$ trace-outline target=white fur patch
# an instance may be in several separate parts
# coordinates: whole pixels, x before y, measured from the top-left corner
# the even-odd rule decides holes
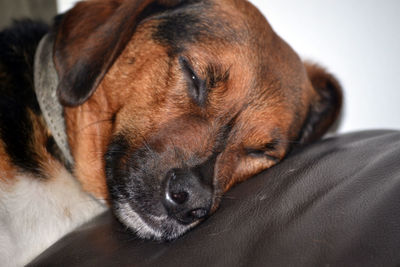
[[[149,225],[131,208],[129,204],[125,203],[126,204],[120,204],[117,210],[116,214],[120,220],[122,222],[127,226],[133,230],[136,231],[137,235],[142,238],[150,238],[159,239],[162,237],[162,233],[158,230],[154,229]]]
[[[43,180],[27,176],[17,176],[12,184],[0,184],[0,266],[23,266],[63,236],[78,226],[92,218],[106,209],[104,205],[101,204],[87,193],[82,190],[79,184],[70,173],[63,168],[61,168],[58,175],[47,180]]]

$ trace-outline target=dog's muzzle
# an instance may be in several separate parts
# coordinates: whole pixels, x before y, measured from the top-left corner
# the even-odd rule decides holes
[[[160,192],[155,192],[147,191],[146,186],[140,188],[141,192],[137,190],[131,190],[137,194],[121,198],[115,201],[114,206],[115,213],[120,220],[141,238],[160,240],[172,240],[180,236],[198,224],[210,214],[214,199],[212,186],[204,182],[202,175],[195,168],[191,169],[182,169],[176,168],[169,171],[159,187]]]
[[[217,199],[214,181],[214,167],[216,160],[216,154],[203,159],[192,156],[184,159],[180,157],[176,147],[163,153],[156,152],[148,146],[129,152],[127,143],[123,138],[114,140],[109,148],[106,157],[106,173],[112,206],[118,219],[127,226],[141,238],[161,240],[171,240],[177,238],[202,221],[209,215],[214,208]]]

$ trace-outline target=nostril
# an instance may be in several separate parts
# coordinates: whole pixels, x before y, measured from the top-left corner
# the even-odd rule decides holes
[[[200,208],[199,209],[195,209],[189,212],[189,217],[191,217],[195,219],[200,219],[206,216],[208,212],[206,209]]]
[[[167,201],[171,204],[174,205],[181,205],[185,204],[188,200],[189,198],[189,194],[186,189],[182,186],[181,187],[181,183],[179,180],[175,169],[172,169],[167,175],[166,196]]]
[[[169,198],[173,201],[171,202],[181,205],[187,202],[189,197],[188,193],[183,191],[181,192],[171,192],[168,194]]]

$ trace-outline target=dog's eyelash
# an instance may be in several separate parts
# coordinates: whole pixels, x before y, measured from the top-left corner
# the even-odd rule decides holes
[[[211,89],[216,87],[227,82],[229,78],[230,74],[230,68],[226,69],[224,69],[221,65],[217,64],[210,64],[209,66],[208,64],[206,71],[208,79],[207,83],[209,88]]]

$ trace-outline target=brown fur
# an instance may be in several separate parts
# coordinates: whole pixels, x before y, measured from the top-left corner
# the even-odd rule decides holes
[[[61,78],[60,96],[64,103],[79,106],[65,109],[70,146],[76,163],[75,172],[86,190],[103,199],[108,198],[104,172],[104,155],[111,136],[121,134],[128,137],[132,151],[148,142],[154,149],[163,150],[173,145],[189,153],[198,153],[203,159],[210,155],[217,130],[234,118],[234,127],[227,141],[227,146],[218,156],[215,174],[219,181],[221,191],[225,192],[232,186],[273,165],[284,158],[293,143],[298,141],[312,105],[318,112],[321,98],[318,91],[328,78],[339,93],[340,88],[336,81],[318,67],[307,65],[308,77],[306,69],[292,49],[274,33],[260,13],[246,1],[220,0],[208,17],[216,16],[238,30],[244,37],[239,36],[237,42],[205,40],[201,43],[188,44],[184,53],[198,74],[206,76],[206,67],[210,62],[221,66],[231,74],[229,80],[216,86],[209,95],[206,109],[195,105],[187,96],[185,83],[181,76],[178,61],[169,57],[169,48],[157,43],[152,36],[158,20],[149,20],[134,28],[130,22],[121,26],[119,21],[125,17],[124,12],[131,12],[130,20],[137,20],[138,15],[151,1],[93,1],[79,4],[67,14],[58,34],[55,51],[55,58]],[[105,61],[87,96],[78,98],[74,104],[68,89],[63,89],[68,83],[63,82],[78,62],[89,62],[103,56]],[[302,143],[310,142],[321,136],[338,116],[340,100],[336,107],[312,126],[313,133],[302,138]],[[247,149],[260,149],[267,142],[278,143],[268,157],[254,157],[246,153]],[[106,49],[112,40],[104,40],[102,32],[116,30],[120,40],[110,49]],[[257,33],[257,40],[247,40],[246,27]],[[85,14],[96,9],[90,17]]]
[[[29,21],[0,36],[6,55],[0,65],[5,80],[0,84],[2,89],[0,143],[0,179],[2,191],[14,193],[21,181],[20,191],[26,189],[25,179],[37,179],[37,192],[33,191],[32,197],[41,200],[42,189],[47,192],[43,199],[51,201],[47,215],[59,211],[64,217],[55,218],[56,223],[62,225],[70,220],[81,223],[81,211],[89,217],[96,214],[97,201],[92,201],[91,195],[109,204],[117,218],[140,237],[161,240],[173,240],[188,231],[217,209],[222,195],[233,186],[278,163],[285,158],[293,147],[308,144],[320,138],[337,119],[342,103],[341,87],[335,78],[317,65],[302,62],[295,52],[275,33],[261,13],[246,0],[90,0],[79,3],[66,13],[58,17],[51,31],[37,23],[31,30]],[[58,147],[59,139],[51,133],[43,118],[32,84],[32,70],[34,53],[41,38],[46,45],[53,45],[53,58],[58,78],[57,97],[63,107],[67,138],[73,162],[68,161],[70,155],[63,155],[64,147]],[[66,195],[83,202],[76,211],[74,202],[63,203]]]
[[[0,159],[1,157],[0,166],[0,182],[3,183],[10,183],[13,179],[11,178],[15,177],[16,171],[15,166],[13,166],[5,149],[3,143],[0,139]]]

